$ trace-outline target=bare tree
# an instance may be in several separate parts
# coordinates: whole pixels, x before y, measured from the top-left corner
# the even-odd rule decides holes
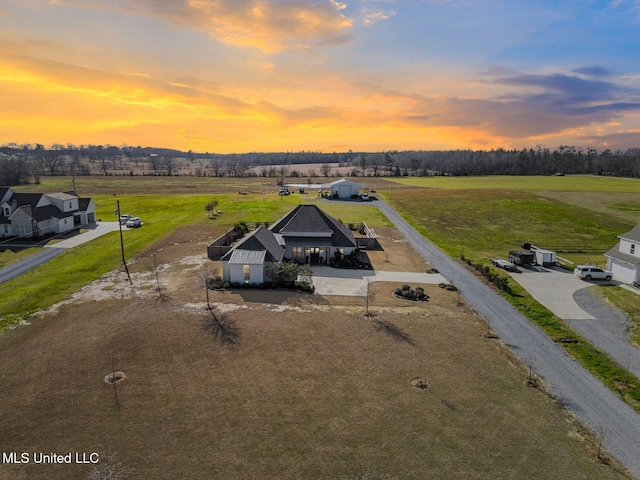
[[[151,154],[149,157],[148,162],[150,166],[154,173],[155,174],[157,174],[161,166],[161,158],[156,154]]]
[[[64,168],[65,162],[64,157],[60,155],[59,151],[54,150],[50,150],[44,152],[41,157],[42,163],[43,165],[48,171],[51,176],[58,175],[62,174]]]
[[[175,170],[177,170],[179,163],[177,159],[170,155],[165,157],[164,157],[162,162],[165,167],[167,175],[170,176],[174,174]]]
[[[154,254],[153,258],[154,270],[154,274],[156,281],[156,291],[158,292],[159,298],[162,301],[166,300],[167,296],[163,293],[164,287],[161,286],[160,281],[160,263],[157,254]]]
[[[330,175],[332,168],[329,164],[326,163],[321,165],[320,170],[321,174],[325,177],[327,177]]]

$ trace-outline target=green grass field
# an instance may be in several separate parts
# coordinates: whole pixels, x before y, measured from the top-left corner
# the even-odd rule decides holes
[[[452,190],[467,190],[471,189],[494,190],[522,190],[537,191],[542,190],[580,192],[597,192],[640,193],[640,180],[609,177],[587,176],[492,176],[470,177],[451,177],[440,176],[436,177],[387,177],[386,180],[408,186]]]
[[[121,213],[128,213],[141,217],[144,223],[142,228],[124,232],[126,258],[131,259],[144,249],[179,228],[188,225],[212,225],[212,239],[216,237],[213,232],[218,231],[220,226],[228,227],[241,220],[249,222],[273,222],[301,203],[318,203],[317,197],[310,195],[292,195],[281,198],[276,194],[252,194],[240,195],[232,193],[186,195],[182,194],[165,195],[155,194],[112,196],[114,195],[87,192],[83,195],[92,196],[97,205],[97,218],[103,221],[116,221],[116,199],[120,200]],[[65,253],[45,264],[18,278],[0,285],[0,329],[14,323],[40,309],[46,308],[67,297],[91,281],[121,265],[121,257],[118,233],[114,232]],[[345,223],[358,223],[364,221],[372,227],[390,225],[385,217],[374,207],[357,203],[349,204],[322,202],[322,208]],[[213,199],[218,200],[219,215],[214,219],[208,219],[204,206]],[[13,255],[3,254],[0,259],[5,266],[29,254],[29,250]],[[60,185],[55,177],[50,183],[46,180],[40,187],[44,191],[54,191]],[[189,177],[169,178],[173,181],[176,189],[181,189],[190,181]],[[103,181],[99,188],[107,189],[108,185]],[[115,176],[117,182],[122,180]]]
[[[464,255],[476,259],[496,257],[507,258],[509,250],[518,250],[523,242],[528,241],[539,247],[559,251],[561,256],[576,263],[586,262],[603,264],[606,260],[602,254],[616,243],[618,235],[632,228],[634,224],[624,219],[588,209],[588,202],[581,206],[555,201],[528,191],[494,190],[414,190],[387,191],[387,197],[392,205],[405,215],[426,236],[432,240],[452,256]]]

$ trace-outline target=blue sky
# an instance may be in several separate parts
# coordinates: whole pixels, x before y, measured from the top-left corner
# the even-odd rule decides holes
[[[561,2],[414,0],[0,0],[0,100],[7,114],[0,120],[0,142],[85,143],[148,145],[216,152],[276,151],[331,151],[362,150],[530,148],[540,144],[553,148],[563,144],[601,150],[640,147],[640,1]]]

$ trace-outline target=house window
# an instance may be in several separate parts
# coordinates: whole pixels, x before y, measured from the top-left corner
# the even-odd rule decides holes
[[[23,235],[27,234],[27,229],[26,225],[18,225],[18,235]]]
[[[249,283],[250,279],[250,265],[243,265],[243,269],[244,283]]]
[[[9,227],[6,223],[4,226],[4,233],[7,234],[9,233]]]
[[[631,244],[630,248],[630,252],[632,255],[635,254],[635,246],[636,248],[635,244]]]
[[[292,249],[292,260],[295,261],[304,261],[304,254],[303,247],[297,246],[293,246]]]
[[[10,208],[8,207],[4,207],[4,216],[9,217],[10,215]]]

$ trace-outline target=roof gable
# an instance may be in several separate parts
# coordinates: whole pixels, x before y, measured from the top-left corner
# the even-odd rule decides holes
[[[239,251],[265,252],[263,260],[270,261],[279,260],[284,251],[284,247],[279,242],[274,233],[264,227],[260,227],[246,236],[235,246],[220,259],[223,261],[230,261],[232,258],[236,264],[241,255],[239,253],[234,256],[234,252]],[[241,258],[255,258],[246,254]]]
[[[631,241],[640,242],[640,224],[638,224],[631,230],[625,233],[618,236],[618,237],[622,239]]]
[[[270,228],[273,232],[283,234],[286,242],[286,237],[306,236],[331,237],[331,242],[332,246],[341,247],[357,247],[352,233],[347,227],[337,220],[327,214],[315,205],[299,205],[277,222]]]

